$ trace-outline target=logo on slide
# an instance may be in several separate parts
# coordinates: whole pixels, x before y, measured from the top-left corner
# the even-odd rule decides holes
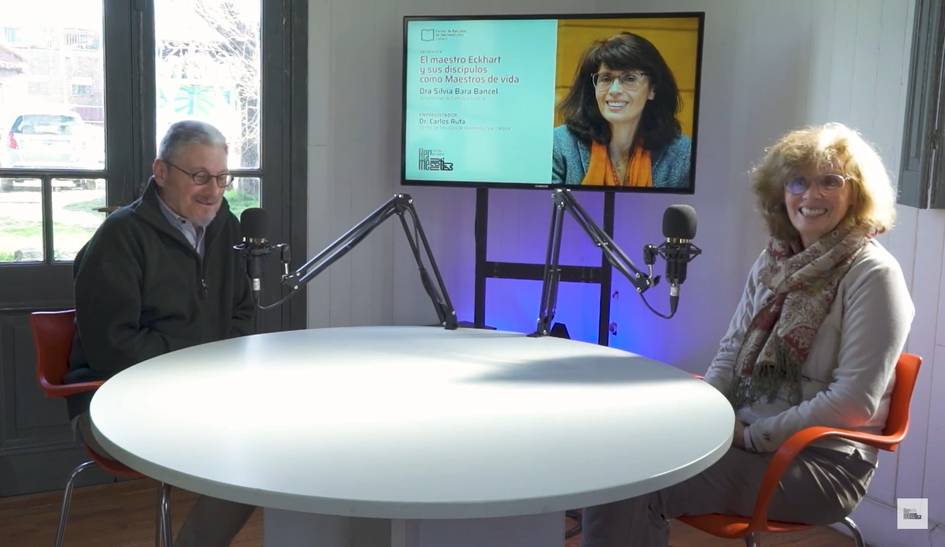
[[[453,162],[447,162],[444,157],[442,151],[438,150],[419,148],[419,169],[423,171],[453,171]]]
[[[897,498],[897,529],[928,529],[928,498]]]
[[[421,29],[421,41],[433,41],[435,37],[435,33],[434,29]]]

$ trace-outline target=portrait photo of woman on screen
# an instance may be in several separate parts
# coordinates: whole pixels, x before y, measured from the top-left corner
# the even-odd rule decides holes
[[[558,105],[558,114],[563,123],[554,129],[552,181],[568,185],[645,188],[690,189],[692,140],[683,131],[678,117],[681,107],[680,91],[672,70],[654,44],[638,34],[625,31],[594,42],[584,51],[567,94]]]

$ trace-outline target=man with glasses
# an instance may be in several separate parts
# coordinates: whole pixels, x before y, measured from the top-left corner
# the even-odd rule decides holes
[[[75,262],[76,332],[66,383],[107,378],[124,369],[155,356],[194,345],[248,334],[252,331],[254,308],[250,288],[239,258],[231,247],[240,241],[240,226],[223,196],[233,177],[227,170],[227,146],[224,136],[213,126],[196,120],[173,123],[163,138],[143,196],[109,216],[78,255]],[[251,514],[253,507],[201,496],[193,508],[174,543],[179,547],[227,546]],[[107,458],[108,454],[91,436],[88,409],[91,393],[71,397],[69,411],[85,444]],[[168,404],[173,404],[173,394],[168,394]]]

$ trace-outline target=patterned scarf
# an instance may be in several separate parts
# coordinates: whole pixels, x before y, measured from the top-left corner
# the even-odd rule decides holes
[[[772,238],[759,277],[761,283],[774,293],[752,319],[735,362],[735,377],[728,397],[735,411],[764,397],[771,403],[783,388],[787,387],[793,405],[801,401],[801,370],[819,328],[830,309],[840,281],[847,273],[854,259],[870,238],[868,230],[861,226],[841,225],[803,250],[787,242]]]

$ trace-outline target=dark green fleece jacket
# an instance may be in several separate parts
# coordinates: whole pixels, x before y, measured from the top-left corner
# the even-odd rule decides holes
[[[254,306],[242,259],[231,247],[240,241],[239,223],[224,200],[218,213],[206,230],[204,258],[200,257],[181,232],[170,224],[160,210],[155,182],[151,181],[140,199],[110,214],[79,254],[75,262],[76,334],[66,383],[105,378],[137,363],[167,352],[203,343],[249,334],[252,330]],[[91,395],[70,399],[70,416],[86,411]]]

